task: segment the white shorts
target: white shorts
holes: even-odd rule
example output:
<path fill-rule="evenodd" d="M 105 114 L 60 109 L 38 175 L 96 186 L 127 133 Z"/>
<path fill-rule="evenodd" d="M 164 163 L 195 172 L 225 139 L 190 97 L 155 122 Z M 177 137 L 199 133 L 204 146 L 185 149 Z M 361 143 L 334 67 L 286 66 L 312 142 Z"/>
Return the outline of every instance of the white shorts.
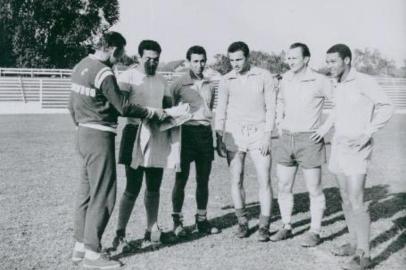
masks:
<path fill-rule="evenodd" d="M 358 151 L 358 150 L 352 147 L 348 146 L 345 142 L 341 141 L 341 142 L 333 139 L 331 146 L 331 151 L 328 169 L 335 174 L 353 175 L 366 174 L 372 153 L 373 145 L 372 138 L 365 147 Z"/>
<path fill-rule="evenodd" d="M 255 150 L 260 148 L 263 139 L 265 134 L 265 123 L 254 124 L 234 123 L 232 124 L 228 123 L 226 130 L 224 134 L 223 141 L 226 147 L 227 151 L 236 152 L 238 151 L 242 152 L 246 152 L 250 150 Z"/>

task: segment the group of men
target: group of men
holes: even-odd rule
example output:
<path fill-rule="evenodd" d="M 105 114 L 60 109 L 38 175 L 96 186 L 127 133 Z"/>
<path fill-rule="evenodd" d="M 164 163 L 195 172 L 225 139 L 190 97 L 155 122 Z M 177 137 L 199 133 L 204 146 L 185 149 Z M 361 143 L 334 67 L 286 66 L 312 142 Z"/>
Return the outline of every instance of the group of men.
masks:
<path fill-rule="evenodd" d="M 144 244 L 156 244 L 164 240 L 157 224 L 161 184 L 165 167 L 177 170 L 172 195 L 173 234 L 177 237 L 188 235 L 183 225 L 182 206 L 191 163 L 196 163 L 196 200 L 195 229 L 201 233 L 216 233 L 220 232 L 206 219 L 209 194 L 209 179 L 214 153 L 213 133 L 216 133 L 216 146 L 218 155 L 227 159 L 231 178 L 231 194 L 238 222 L 235 236 L 242 238 L 249 236 L 248 215 L 245 205 L 244 175 L 245 159 L 248 152 L 252 160 L 257 174 L 260 213 L 257 237 L 259 241 L 278 241 L 293 237 L 291 219 L 293 207 L 292 189 L 297 171 L 301 166 L 310 198 L 311 227 L 300 245 L 311 248 L 321 243 L 320 232 L 325 203 L 321 182 L 321 167 L 326 161 L 326 150 L 323 138 L 331 127 L 335 127 L 328 169 L 335 175 L 340 189 L 343 210 L 350 235 L 349 242 L 333 251 L 337 256 L 353 256 L 344 269 L 366 269 L 370 263 L 369 244 L 370 219 L 363 198 L 367 169 L 373 145 L 372 134 L 388 122 L 393 112 L 392 104 L 372 77 L 357 72 L 351 66 L 352 55 L 349 48 L 342 44 L 333 45 L 327 52 L 327 63 L 333 80 L 308 68 L 311 53 L 305 44 L 295 43 L 289 47 L 287 59 L 290 69 L 278 84 L 269 71 L 250 65 L 248 45 L 241 41 L 232 43 L 226 51 L 233 70 L 223 76 L 218 87 L 218 104 L 213 114 L 215 88 L 203 73 L 207 59 L 206 50 L 200 46 L 192 46 L 185 54 L 191 69 L 169 86 L 164 78 L 156 72 L 162 47 L 155 41 L 143 40 L 138 49 L 140 60 L 139 66 L 124 71 L 116 78 L 111 68 L 124 54 L 125 38 L 117 32 L 106 32 L 97 44 L 96 51 L 77 64 L 72 75 L 72 89 L 69 108 L 77 129 L 77 149 L 81 159 L 82 169 L 75 209 L 75 244 L 72 257 L 73 262 L 83 262 L 83 267 L 91 269 L 114 269 L 120 267 L 120 263 L 105 257 L 101 251 L 101 239 L 115 204 L 116 190 L 115 138 L 118 116 L 128 117 L 127 123 L 123 130 L 118 163 L 125 165 L 126 187 L 119 204 L 118 224 L 112 248 L 131 247 L 131 243 L 126 240 L 126 228 L 145 176 L 146 186 L 144 200 L 147 218 L 147 226 L 144 237 Z M 273 152 L 277 162 L 278 200 L 283 225 L 272 237 L 269 231 L 273 197 L 271 185 L 271 136 L 275 128 L 279 134 L 279 141 Z M 323 106 L 326 99 L 332 100 L 334 105 L 326 121 L 321 123 Z"/>

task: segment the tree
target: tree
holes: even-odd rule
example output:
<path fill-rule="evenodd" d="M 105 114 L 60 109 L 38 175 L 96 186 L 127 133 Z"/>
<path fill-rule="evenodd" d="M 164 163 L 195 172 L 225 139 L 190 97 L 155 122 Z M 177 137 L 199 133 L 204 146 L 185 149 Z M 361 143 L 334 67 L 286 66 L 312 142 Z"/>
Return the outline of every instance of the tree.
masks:
<path fill-rule="evenodd" d="M 285 54 L 283 51 L 279 54 L 272 53 L 270 54 L 265 52 L 257 51 L 251 51 L 249 59 L 251 64 L 268 70 L 274 74 L 280 74 L 284 72 L 288 69 L 288 66 L 284 59 L 285 59 Z M 210 66 L 210 67 L 219 72 L 223 75 L 231 70 L 231 65 L 228 59 L 225 55 L 221 54 L 217 54 L 213 57 L 216 59 L 215 63 Z"/>
<path fill-rule="evenodd" d="M 14 65 L 18 67 L 70 68 L 87 53 L 88 46 L 93 43 L 96 36 L 105 31 L 118 21 L 119 12 L 118 5 L 118 0 L 67 0 L 63 1 L 57 0 L 0 0 L 0 5 L 7 8 L 7 17 L 2 17 L 1 22 L 7 23 L 7 29 L 13 29 L 13 32 L 5 32 L 6 36 L 5 40 L 11 41 L 12 50 L 6 48 L 5 54 L 7 55 L 6 59 L 14 59 Z M 0 65 L 11 65 L 0 60 Z M 2 35 L 5 29 L 2 29 Z"/>
<path fill-rule="evenodd" d="M 364 50 L 359 49 L 355 49 L 353 55 L 353 64 L 358 71 L 372 75 L 377 75 L 396 76 L 397 68 L 394 61 L 385 57 L 376 49 L 372 50 L 368 48 L 362 49 Z"/>

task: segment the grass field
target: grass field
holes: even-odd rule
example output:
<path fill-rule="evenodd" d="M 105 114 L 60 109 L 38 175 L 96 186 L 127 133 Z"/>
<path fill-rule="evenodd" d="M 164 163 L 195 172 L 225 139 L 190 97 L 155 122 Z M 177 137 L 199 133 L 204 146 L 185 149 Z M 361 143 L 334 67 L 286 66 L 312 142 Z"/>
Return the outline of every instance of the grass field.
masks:
<path fill-rule="evenodd" d="M 80 269 L 71 264 L 70 255 L 73 244 L 73 230 L 72 213 L 75 192 L 79 174 L 79 165 L 74 150 L 74 128 L 68 115 L 21 115 L 17 116 L 0 116 L 0 269 Z M 216 157 L 210 184 L 209 217 L 214 224 L 222 229 L 222 233 L 210 236 L 192 235 L 184 241 L 165 246 L 156 251 L 142 250 L 121 257 L 125 269 L 296 269 L 306 270 L 321 269 L 338 270 L 345 260 L 330 255 L 330 250 L 336 245 L 343 243 L 347 236 L 337 188 L 331 175 L 324 169 L 323 182 L 327 203 L 322 232 L 323 243 L 316 248 L 304 249 L 299 246 L 300 239 L 309 227 L 309 200 L 300 173 L 295 186 L 294 239 L 276 243 L 258 243 L 254 234 L 246 239 L 240 240 L 233 237 L 236 221 L 234 217 L 229 190 L 228 175 L 225 160 Z M 405 115 L 396 115 L 385 130 L 376 135 L 376 148 L 368 178 L 366 195 L 372 218 L 372 234 L 371 238 L 372 256 L 375 269 L 406 269 L 406 121 Z M 170 194 L 175 174 L 169 171 L 165 173 L 162 189 L 159 222 L 166 232 L 171 229 L 171 211 Z M 255 231 L 259 209 L 257 201 L 255 173 L 249 161 L 246 176 L 247 201 L 251 218 L 250 225 Z M 129 238 L 135 240 L 142 239 L 145 226 L 145 216 L 142 194 L 137 201 L 128 229 Z M 195 206 L 194 195 L 195 184 L 193 171 L 187 187 L 184 209 L 186 225 L 192 225 Z M 110 246 L 116 223 L 117 211 L 115 211 L 103 239 L 104 248 Z M 118 166 L 118 200 L 124 188 L 124 169 Z M 275 202 L 272 231 L 280 225 L 280 216 Z M 273 176 L 273 186 L 275 192 L 276 180 Z"/>

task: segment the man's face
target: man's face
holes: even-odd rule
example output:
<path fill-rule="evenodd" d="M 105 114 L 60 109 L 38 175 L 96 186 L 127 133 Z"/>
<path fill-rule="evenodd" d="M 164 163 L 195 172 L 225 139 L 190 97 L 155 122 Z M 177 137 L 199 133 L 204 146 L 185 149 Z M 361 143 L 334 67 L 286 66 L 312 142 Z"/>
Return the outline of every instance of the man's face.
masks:
<path fill-rule="evenodd" d="M 340 57 L 339 53 L 335 52 L 336 53 L 328 53 L 326 57 L 326 63 L 328 68 L 330 72 L 332 77 L 338 78 L 341 77 L 344 72 L 346 68 L 346 61 Z"/>
<path fill-rule="evenodd" d="M 113 47 L 110 52 L 110 55 L 108 61 L 110 65 L 112 65 L 116 64 L 121 60 L 125 53 L 125 51 L 124 47 L 118 48 L 120 47 Z"/>
<path fill-rule="evenodd" d="M 158 67 L 159 62 L 159 58 L 160 56 L 158 52 L 151 50 L 143 50 L 143 54 L 140 60 L 141 63 L 144 68 L 145 73 L 148 75 L 155 75 L 155 73 Z"/>
<path fill-rule="evenodd" d="M 195 75 L 201 76 L 203 73 L 206 63 L 206 59 L 205 55 L 201 54 L 191 54 L 190 61 L 190 68 Z"/>
<path fill-rule="evenodd" d="M 290 49 L 288 50 L 287 57 L 287 62 L 292 72 L 297 73 L 304 69 L 305 68 L 309 61 L 309 57 L 303 57 L 302 49 L 299 47 L 295 47 L 297 48 Z"/>
<path fill-rule="evenodd" d="M 243 51 L 239 50 L 235 52 L 228 53 L 228 58 L 229 56 L 230 63 L 233 69 L 237 73 L 241 73 L 247 70 L 248 66 L 248 58 L 244 56 L 244 55 Z"/>

